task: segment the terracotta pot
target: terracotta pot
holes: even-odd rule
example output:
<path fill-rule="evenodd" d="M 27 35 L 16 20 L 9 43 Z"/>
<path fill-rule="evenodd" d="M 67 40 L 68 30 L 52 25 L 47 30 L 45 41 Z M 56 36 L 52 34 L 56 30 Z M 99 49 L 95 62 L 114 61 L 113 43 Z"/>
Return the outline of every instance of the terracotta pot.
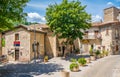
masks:
<path fill-rule="evenodd" d="M 96 60 L 95 56 L 90 56 L 90 58 L 93 62 L 94 61 Z"/>
<path fill-rule="evenodd" d="M 44 62 L 48 62 L 48 60 L 46 59 L 44 59 Z"/>
<path fill-rule="evenodd" d="M 89 58 L 85 58 L 88 64 L 89 63 L 91 62 L 91 59 Z"/>
<path fill-rule="evenodd" d="M 96 59 L 100 59 L 101 58 L 98 54 L 98 56 L 96 56 Z"/>
<path fill-rule="evenodd" d="M 78 72 L 79 71 L 79 67 L 75 67 L 71 70 L 74 72 Z"/>
<path fill-rule="evenodd" d="M 61 71 L 61 77 L 70 77 L 70 73 L 66 71 Z"/>

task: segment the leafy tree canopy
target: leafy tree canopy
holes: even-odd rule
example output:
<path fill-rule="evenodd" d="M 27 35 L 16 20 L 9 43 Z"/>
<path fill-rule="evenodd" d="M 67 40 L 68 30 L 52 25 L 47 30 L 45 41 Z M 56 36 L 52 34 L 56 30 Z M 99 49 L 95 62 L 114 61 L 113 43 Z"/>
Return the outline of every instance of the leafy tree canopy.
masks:
<path fill-rule="evenodd" d="M 24 8 L 26 4 L 29 0 L 0 0 L 0 31 L 3 31 L 7 29 L 11 29 L 13 27 L 14 23 L 17 23 L 22 21 L 26 18 L 25 17 L 27 14 L 23 12 L 23 8 Z"/>
<path fill-rule="evenodd" d="M 74 1 L 68 2 L 68 0 L 63 0 L 61 4 L 59 4 L 49 5 L 49 6 L 46 10 L 46 17 L 47 23 L 50 27 L 52 31 L 53 31 L 56 36 L 57 34 L 59 38 L 67 38 L 67 42 L 68 40 L 69 42 L 75 40 L 77 38 L 83 39 L 82 38 L 83 32 L 81 31 L 89 28 L 91 24 L 90 25 L 91 21 L 91 15 L 87 13 L 86 12 L 85 10 L 86 6 L 82 6 L 80 1 L 78 0 L 79 1 Z"/>

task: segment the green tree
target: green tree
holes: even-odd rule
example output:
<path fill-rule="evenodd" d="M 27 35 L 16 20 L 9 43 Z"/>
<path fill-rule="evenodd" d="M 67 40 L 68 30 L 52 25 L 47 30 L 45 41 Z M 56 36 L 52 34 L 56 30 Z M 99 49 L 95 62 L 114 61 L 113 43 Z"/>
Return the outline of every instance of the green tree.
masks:
<path fill-rule="evenodd" d="M 86 6 L 82 6 L 80 1 L 79 0 L 75 1 L 68 2 L 68 0 L 63 0 L 61 4 L 57 4 L 49 5 L 49 6 L 46 10 L 46 15 L 45 17 L 47 21 L 47 23 L 50 27 L 51 29 L 54 33 L 54 35 L 56 35 L 60 38 L 65 38 L 67 39 L 67 43 L 71 43 L 71 45 L 73 41 L 77 38 L 78 38 L 82 39 L 83 33 L 82 31 L 88 29 L 90 27 L 91 23 L 91 15 L 87 13 L 86 12 L 85 10 Z"/>
<path fill-rule="evenodd" d="M 25 4 L 30 0 L 0 0 L 0 31 L 6 30 L 7 29 L 11 29 L 15 23 L 17 23 L 22 21 L 26 18 L 25 17 L 27 14 L 23 12 L 23 8 L 27 5 Z"/>

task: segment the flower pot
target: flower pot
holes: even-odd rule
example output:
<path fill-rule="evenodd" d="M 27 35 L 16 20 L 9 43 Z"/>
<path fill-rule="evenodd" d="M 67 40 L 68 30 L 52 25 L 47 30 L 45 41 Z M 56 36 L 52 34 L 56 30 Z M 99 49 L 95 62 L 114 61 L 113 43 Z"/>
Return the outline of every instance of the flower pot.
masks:
<path fill-rule="evenodd" d="M 79 71 L 79 67 L 73 67 L 72 71 L 74 72 L 78 72 Z"/>
<path fill-rule="evenodd" d="M 87 63 L 90 63 L 91 61 L 91 59 L 89 58 L 85 58 Z"/>
<path fill-rule="evenodd" d="M 96 56 L 96 59 L 100 59 L 101 58 L 98 54 L 98 56 Z"/>
<path fill-rule="evenodd" d="M 61 71 L 61 77 L 70 77 L 70 73 L 66 71 Z"/>
<path fill-rule="evenodd" d="M 96 60 L 95 56 L 90 56 L 90 58 L 93 62 L 94 61 Z"/>
<path fill-rule="evenodd" d="M 48 59 L 44 59 L 44 62 L 48 62 Z"/>

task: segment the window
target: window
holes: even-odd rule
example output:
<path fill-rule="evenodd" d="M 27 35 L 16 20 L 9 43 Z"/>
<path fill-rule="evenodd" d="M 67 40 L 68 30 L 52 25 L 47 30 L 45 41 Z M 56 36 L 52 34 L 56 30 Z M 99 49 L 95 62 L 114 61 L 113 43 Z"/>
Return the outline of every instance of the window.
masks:
<path fill-rule="evenodd" d="M 106 35 L 109 35 L 109 29 L 106 29 Z"/>
<path fill-rule="evenodd" d="M 118 37 L 119 35 L 118 29 L 115 29 L 115 37 Z"/>
<path fill-rule="evenodd" d="M 85 31 L 85 35 L 88 35 L 88 31 Z"/>
<path fill-rule="evenodd" d="M 97 38 L 99 31 L 95 30 L 97 31 L 94 31 L 94 35 L 96 39 Z"/>
<path fill-rule="evenodd" d="M 19 34 L 15 34 L 15 41 L 18 40 L 19 40 Z"/>
<path fill-rule="evenodd" d="M 94 31 L 95 34 L 98 34 L 99 31 L 95 30 L 97 31 Z"/>

